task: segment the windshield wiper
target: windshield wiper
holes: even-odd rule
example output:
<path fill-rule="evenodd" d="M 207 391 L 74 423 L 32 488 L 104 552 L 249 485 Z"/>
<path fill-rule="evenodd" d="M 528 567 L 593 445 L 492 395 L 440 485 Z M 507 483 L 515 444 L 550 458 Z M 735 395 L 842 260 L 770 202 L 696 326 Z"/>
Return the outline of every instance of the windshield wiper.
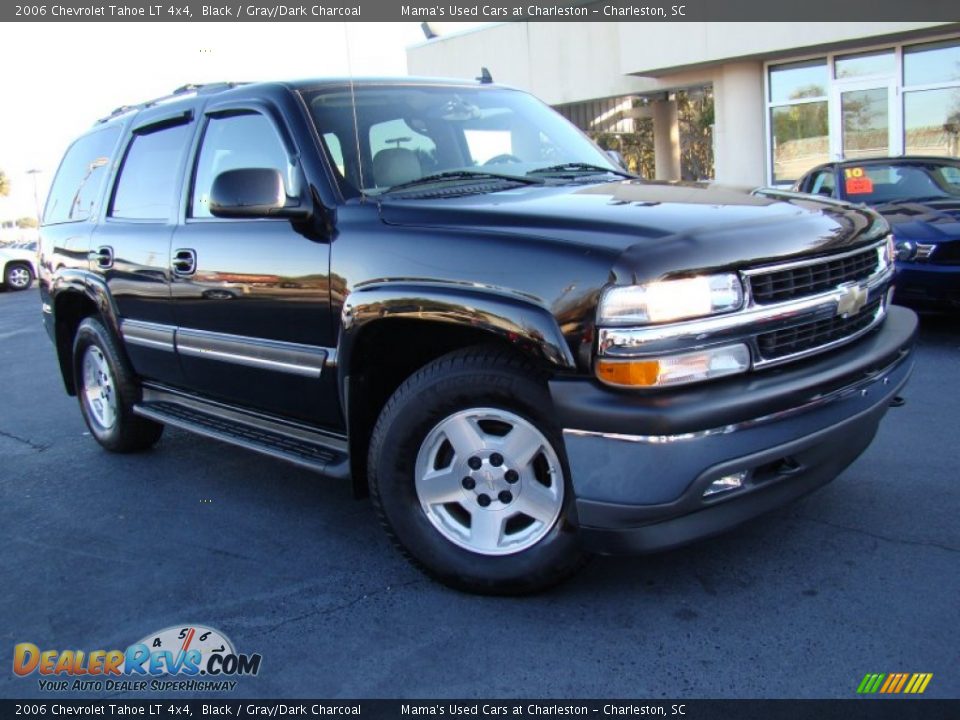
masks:
<path fill-rule="evenodd" d="M 418 179 L 394 185 L 383 191 L 381 195 L 440 182 L 453 181 L 451 182 L 462 181 L 475 182 L 496 180 L 527 185 L 534 184 L 542 184 L 544 180 L 507 174 L 495 173 L 487 171 L 451 170 L 427 175 Z"/>
<path fill-rule="evenodd" d="M 606 167 L 580 162 L 567 162 L 533 170 L 525 174 L 529 176 L 554 173 L 561 174 L 597 174 L 601 173 L 612 174 L 631 179 L 638 179 L 639 176 L 624 170 Z"/>
<path fill-rule="evenodd" d="M 945 194 L 943 195 L 933 195 L 914 197 L 908 197 L 898 202 L 912 202 L 921 203 L 938 201 L 943 200 L 954 200 L 952 201 L 960 200 L 960 196 L 953 196 Z"/>

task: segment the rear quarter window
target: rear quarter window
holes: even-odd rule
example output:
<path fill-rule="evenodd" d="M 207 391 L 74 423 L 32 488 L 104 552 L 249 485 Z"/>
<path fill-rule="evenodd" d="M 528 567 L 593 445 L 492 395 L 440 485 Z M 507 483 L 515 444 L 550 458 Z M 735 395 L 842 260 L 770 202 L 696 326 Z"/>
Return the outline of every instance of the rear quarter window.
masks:
<path fill-rule="evenodd" d="M 111 162 L 120 134 L 120 127 L 113 126 L 83 136 L 73 143 L 67 151 L 54 179 L 43 215 L 43 224 L 47 225 L 88 220 L 94 215 L 110 169 Z"/>

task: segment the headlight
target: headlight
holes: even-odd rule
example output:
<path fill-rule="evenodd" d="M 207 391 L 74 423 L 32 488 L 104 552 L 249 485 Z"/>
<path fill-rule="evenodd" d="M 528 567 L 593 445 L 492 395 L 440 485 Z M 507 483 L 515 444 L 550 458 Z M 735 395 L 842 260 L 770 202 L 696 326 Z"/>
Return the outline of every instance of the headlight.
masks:
<path fill-rule="evenodd" d="M 915 259 L 917 254 L 917 244 L 909 240 L 901 240 L 895 242 L 896 259 L 905 262 Z"/>
<path fill-rule="evenodd" d="M 886 235 L 886 241 L 882 249 L 881 260 L 882 258 L 883 269 L 887 269 L 894 264 L 894 259 L 896 258 L 897 250 L 893 233 Z"/>
<path fill-rule="evenodd" d="M 655 282 L 641 285 L 611 287 L 606 290 L 599 301 L 598 324 L 603 325 L 643 324 L 675 321 L 706 316 L 733 311 L 743 306 L 743 289 L 739 277 L 732 273 Z"/>

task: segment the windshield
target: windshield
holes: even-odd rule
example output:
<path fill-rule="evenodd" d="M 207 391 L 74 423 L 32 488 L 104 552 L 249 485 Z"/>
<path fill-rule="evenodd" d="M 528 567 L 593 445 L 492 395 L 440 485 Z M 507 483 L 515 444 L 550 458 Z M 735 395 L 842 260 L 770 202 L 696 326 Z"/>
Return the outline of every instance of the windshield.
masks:
<path fill-rule="evenodd" d="M 844 192 L 847 200 L 874 205 L 915 200 L 932 201 L 939 199 L 960 200 L 960 165 L 944 162 L 924 161 L 910 164 L 894 163 L 844 167 L 841 172 Z"/>
<path fill-rule="evenodd" d="M 342 87 L 305 93 L 305 98 L 329 156 L 338 171 L 342 190 L 348 196 L 378 193 L 440 173 L 463 172 L 465 177 L 448 179 L 452 182 L 470 181 L 467 172 L 520 177 L 534 171 L 572 163 L 599 169 L 576 168 L 570 172 L 593 174 L 617 171 L 611 160 L 573 125 L 535 98 L 523 92 L 496 88 L 441 86 L 376 86 L 357 84 L 352 91 Z M 354 96 L 357 134 L 354 129 Z"/>

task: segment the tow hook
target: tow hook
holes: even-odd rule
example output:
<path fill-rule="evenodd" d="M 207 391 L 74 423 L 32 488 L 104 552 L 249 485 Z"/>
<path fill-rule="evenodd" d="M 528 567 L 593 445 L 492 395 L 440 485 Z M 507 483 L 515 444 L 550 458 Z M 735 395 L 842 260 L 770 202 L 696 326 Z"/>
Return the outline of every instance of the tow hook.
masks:
<path fill-rule="evenodd" d="M 891 399 L 889 403 L 889 407 L 893 408 L 897 408 L 901 407 L 905 405 L 906 401 L 902 396 L 896 396 Z"/>

